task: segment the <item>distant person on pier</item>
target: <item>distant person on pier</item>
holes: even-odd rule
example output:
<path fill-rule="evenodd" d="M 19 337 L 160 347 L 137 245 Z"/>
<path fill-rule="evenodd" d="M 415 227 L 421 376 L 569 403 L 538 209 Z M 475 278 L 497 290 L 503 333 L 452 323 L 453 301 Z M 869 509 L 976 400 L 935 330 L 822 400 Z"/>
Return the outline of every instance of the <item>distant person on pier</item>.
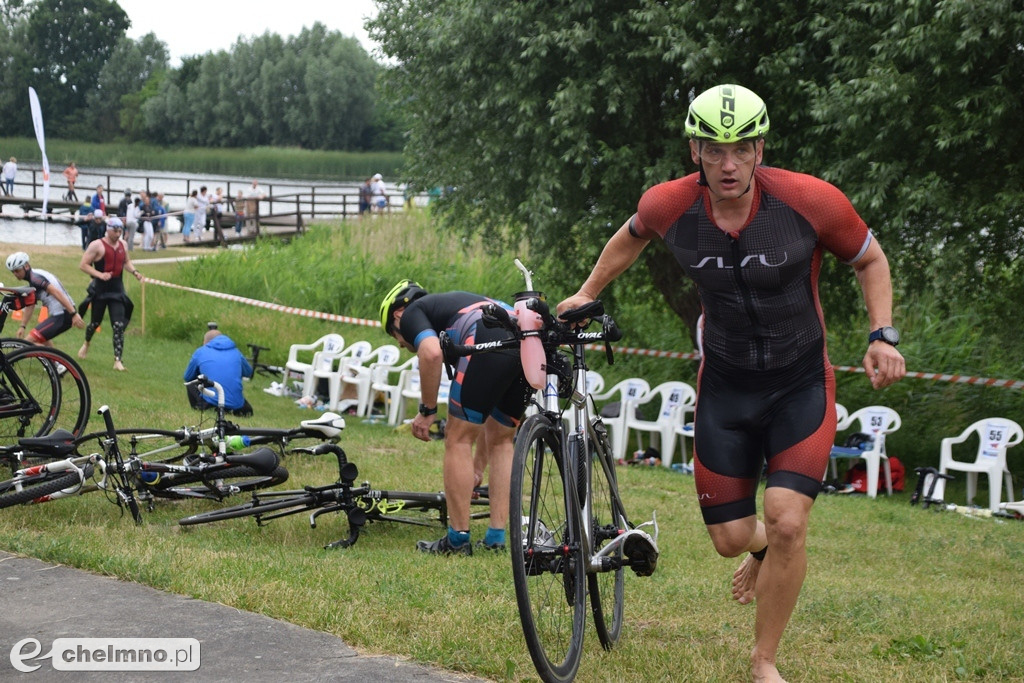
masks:
<path fill-rule="evenodd" d="M 253 232 L 258 234 L 259 226 L 259 203 L 265 196 L 265 194 L 258 184 L 258 180 L 254 179 L 249 190 L 247 195 L 246 212 L 246 219 Z"/>
<path fill-rule="evenodd" d="M 194 189 L 186 200 L 186 206 L 183 213 L 182 234 L 184 243 L 188 243 L 192 241 L 191 234 L 194 226 L 199 204 L 198 199 L 198 191 Z"/>
<path fill-rule="evenodd" d="M 91 307 L 91 320 L 85 330 L 85 341 L 78 353 L 78 358 L 86 358 L 93 335 L 102 322 L 105 314 L 109 311 L 112 330 L 112 339 L 114 354 L 114 370 L 125 371 L 122 361 L 125 329 L 131 317 L 133 305 L 125 290 L 122 275 L 125 270 L 141 281 L 142 275 L 134 266 L 122 239 L 123 225 L 119 218 L 111 217 L 108 222 L 104 238 L 91 242 L 80 262 L 80 269 L 92 277 L 87 296 L 78 309 L 80 313 Z"/>
<path fill-rule="evenodd" d="M 197 196 L 198 206 L 194 219 L 193 228 L 197 235 L 200 233 L 200 228 L 204 232 L 209 229 L 209 213 L 211 196 L 208 194 L 206 186 L 201 186 Z"/>
<path fill-rule="evenodd" d="M 13 190 L 17 168 L 17 162 L 16 158 L 12 156 L 3 166 L 3 178 L 5 190 L 8 196 L 13 196 Z"/>
<path fill-rule="evenodd" d="M 139 221 L 142 227 L 143 235 L 142 245 L 143 251 L 155 251 L 153 220 L 154 213 L 150 198 L 146 191 L 140 191 L 139 217 Z"/>
<path fill-rule="evenodd" d="M 52 339 L 72 327 L 84 328 L 85 324 L 76 309 L 73 301 L 59 280 L 48 271 L 31 268 L 28 254 L 24 252 L 15 252 L 7 258 L 6 265 L 15 277 L 28 283 L 36 291 L 36 301 L 47 308 L 48 316 L 34 328 L 26 333 L 27 324 L 32 318 L 36 303 L 25 306 L 22 310 L 22 321 L 16 334 L 19 339 L 27 336 L 28 340 L 36 344 L 53 347 Z"/>
<path fill-rule="evenodd" d="M 215 238 L 218 244 L 223 247 L 226 246 L 226 242 L 221 222 L 225 199 L 223 192 L 223 188 L 218 187 L 210 199 L 210 217 L 212 221 L 215 234 Z"/>
<path fill-rule="evenodd" d="M 135 237 L 139 230 L 140 207 L 141 201 L 139 197 L 135 197 L 132 202 L 127 208 L 126 218 L 124 218 L 125 226 L 125 233 L 123 237 L 126 241 L 128 250 L 133 251 Z"/>
<path fill-rule="evenodd" d="M 99 210 L 105 215 L 107 214 L 107 210 L 103 192 L 104 192 L 104 188 L 102 184 L 97 186 L 96 191 L 92 198 L 91 204 L 94 211 Z"/>
<path fill-rule="evenodd" d="M 95 209 L 92 213 L 92 219 L 89 224 L 88 228 L 88 243 L 90 244 L 94 241 L 102 238 L 106 231 L 106 217 L 101 210 Z"/>
<path fill-rule="evenodd" d="M 373 175 L 371 188 L 373 208 L 380 213 L 384 213 L 388 205 L 389 199 L 384 182 L 380 173 Z"/>
<path fill-rule="evenodd" d="M 124 196 L 118 204 L 117 216 L 123 219 L 128 215 L 128 209 L 133 203 L 132 193 L 130 189 L 125 189 Z"/>
<path fill-rule="evenodd" d="M 152 222 L 154 230 L 154 248 L 161 249 L 166 249 L 167 245 L 166 226 L 166 220 L 167 208 L 164 203 L 163 194 L 158 192 L 150 196 L 150 203 L 154 218 Z"/>
<path fill-rule="evenodd" d="M 90 241 L 90 224 L 92 223 L 93 211 L 91 204 L 91 196 L 87 195 L 78 210 L 79 219 L 75 222 L 79 227 L 81 231 L 81 241 L 83 251 L 87 248 Z"/>
<path fill-rule="evenodd" d="M 244 195 L 242 190 L 238 190 L 236 198 L 233 200 L 234 206 L 235 224 L 234 228 L 237 235 L 241 235 L 244 226 L 246 211 Z"/>
<path fill-rule="evenodd" d="M 65 201 L 79 201 L 75 192 L 75 184 L 77 180 L 79 172 L 74 161 L 71 161 L 63 172 L 63 175 L 66 179 L 68 188 L 67 192 L 64 196 Z"/>
<path fill-rule="evenodd" d="M 360 217 L 371 210 L 372 192 L 372 179 L 367 177 L 359 189 L 359 197 L 358 212 Z"/>

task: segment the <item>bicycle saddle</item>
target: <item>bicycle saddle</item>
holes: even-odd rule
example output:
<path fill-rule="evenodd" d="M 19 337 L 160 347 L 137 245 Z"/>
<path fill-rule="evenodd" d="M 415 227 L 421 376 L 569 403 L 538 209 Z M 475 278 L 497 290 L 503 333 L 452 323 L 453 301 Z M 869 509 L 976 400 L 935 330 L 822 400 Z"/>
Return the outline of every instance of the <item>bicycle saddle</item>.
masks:
<path fill-rule="evenodd" d="M 275 451 L 267 447 L 263 447 L 249 453 L 237 454 L 230 454 L 226 456 L 226 461 L 233 464 L 247 466 L 259 472 L 270 473 L 279 465 L 279 458 Z"/>
<path fill-rule="evenodd" d="M 343 417 L 333 412 L 326 412 L 314 419 L 304 420 L 299 423 L 302 428 L 319 432 L 330 438 L 336 437 L 345 427 L 345 421 Z"/>
<path fill-rule="evenodd" d="M 70 432 L 63 429 L 58 429 L 45 436 L 20 438 L 17 444 L 27 450 L 42 454 L 52 454 L 58 456 L 66 456 L 75 452 L 75 436 Z"/>

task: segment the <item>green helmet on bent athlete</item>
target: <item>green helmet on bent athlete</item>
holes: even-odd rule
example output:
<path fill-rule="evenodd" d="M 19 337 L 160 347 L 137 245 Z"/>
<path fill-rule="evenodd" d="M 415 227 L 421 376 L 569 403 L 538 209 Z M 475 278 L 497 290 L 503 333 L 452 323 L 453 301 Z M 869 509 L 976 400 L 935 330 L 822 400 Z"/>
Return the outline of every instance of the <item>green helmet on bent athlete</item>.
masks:
<path fill-rule="evenodd" d="M 700 178 L 699 184 L 708 186 L 702 153 L 704 143 L 729 144 L 746 141 L 754 144 L 768 132 L 770 124 L 765 103 L 758 95 L 743 86 L 732 84 L 721 84 L 706 90 L 696 97 L 690 105 L 685 123 L 685 130 L 690 139 L 697 142 Z M 743 194 L 750 190 L 753 171 Z"/>
<path fill-rule="evenodd" d="M 394 326 L 392 322 L 392 316 L 394 311 L 407 305 L 428 293 L 417 283 L 411 280 L 406 279 L 398 282 L 387 294 L 382 301 L 380 308 L 380 316 L 382 327 L 390 337 L 394 331 Z"/>

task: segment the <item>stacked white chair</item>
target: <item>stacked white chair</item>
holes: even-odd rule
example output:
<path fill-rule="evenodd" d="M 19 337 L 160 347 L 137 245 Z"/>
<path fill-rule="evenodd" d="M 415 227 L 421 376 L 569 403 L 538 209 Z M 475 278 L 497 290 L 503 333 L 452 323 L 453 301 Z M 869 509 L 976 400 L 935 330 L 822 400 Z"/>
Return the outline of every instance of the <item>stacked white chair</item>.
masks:
<path fill-rule="evenodd" d="M 626 418 L 625 429 L 636 432 L 638 449 L 643 450 L 641 433 L 645 432 L 658 435 L 661 450 L 662 464 L 667 467 L 671 466 L 675 448 L 677 426 L 686 423 L 686 416 L 692 413 L 696 399 L 696 393 L 693 387 L 682 381 L 668 381 L 653 387 L 645 396 L 626 402 Z M 654 419 L 649 420 L 639 417 L 638 410 L 641 406 L 656 406 L 658 411 Z"/>
<path fill-rule="evenodd" d="M 386 379 L 389 369 L 399 361 L 400 351 L 396 345 L 387 344 L 374 349 L 371 353 L 363 357 L 361 364 L 346 364 L 341 380 L 342 384 L 350 384 L 356 387 L 358 404 L 357 409 L 357 414 L 362 417 L 368 416 L 372 402 L 373 393 L 371 389 L 375 378 Z"/>
<path fill-rule="evenodd" d="M 840 458 L 864 459 L 866 465 L 867 483 L 867 495 L 872 498 L 876 498 L 880 471 L 884 472 L 887 495 L 892 495 L 891 473 L 886 446 L 886 436 L 898 430 L 901 425 L 901 418 L 896 411 L 885 406 L 876 405 L 862 408 L 849 415 L 843 426 L 845 429 L 857 424 L 857 431 L 871 437 L 871 442 L 866 449 L 833 446 L 830 459 L 833 478 L 838 478 L 836 461 Z"/>
<path fill-rule="evenodd" d="M 288 387 L 289 380 L 295 377 L 302 377 L 302 396 L 310 396 L 314 391 L 313 381 L 314 364 L 318 353 L 325 353 L 332 354 L 341 352 L 345 346 L 344 338 L 340 334 L 330 333 L 309 344 L 294 344 L 290 346 L 288 358 L 284 367 L 282 382 L 283 386 Z M 303 360 L 307 353 L 311 353 L 311 360 Z"/>
<path fill-rule="evenodd" d="M 989 502 L 987 507 L 993 512 L 1000 510 L 1001 490 L 1005 484 L 1008 504 L 1014 502 L 1012 477 L 1007 464 L 1007 449 L 1020 443 L 1024 437 L 1021 425 L 1007 418 L 991 417 L 976 422 L 968 427 L 958 436 L 943 438 L 940 447 L 940 473 L 946 474 L 950 471 L 961 471 L 966 473 L 967 493 L 967 504 L 973 504 L 977 489 L 978 474 L 988 475 Z M 953 455 L 953 445 L 965 443 L 972 435 L 976 435 L 979 441 L 974 462 L 954 460 Z M 940 500 L 944 498 L 945 480 L 938 478 L 933 497 Z"/>
<path fill-rule="evenodd" d="M 320 352 L 314 356 L 312 378 L 313 390 L 322 378 L 327 381 L 328 389 L 328 408 L 332 411 L 337 411 L 341 392 L 341 379 L 349 365 L 361 365 L 364 358 L 370 355 L 373 349 L 369 341 L 358 341 L 338 353 Z"/>

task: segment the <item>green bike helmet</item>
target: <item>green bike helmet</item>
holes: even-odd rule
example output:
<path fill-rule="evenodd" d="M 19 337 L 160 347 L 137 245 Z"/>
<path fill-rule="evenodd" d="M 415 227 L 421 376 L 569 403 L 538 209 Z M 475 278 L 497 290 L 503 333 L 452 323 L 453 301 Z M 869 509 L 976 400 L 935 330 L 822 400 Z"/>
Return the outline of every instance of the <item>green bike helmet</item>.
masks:
<path fill-rule="evenodd" d="M 752 91 L 742 86 L 731 84 L 722 84 L 711 88 L 698 95 L 689 106 L 685 127 L 686 132 L 690 138 L 725 143 L 761 138 L 770 129 L 769 119 L 764 101 Z"/>
<path fill-rule="evenodd" d="M 392 321 L 392 315 L 396 309 L 403 307 L 428 293 L 417 283 L 411 280 L 406 279 L 398 282 L 387 294 L 382 301 L 380 308 L 381 323 L 387 334 L 392 336 L 394 329 Z"/>

